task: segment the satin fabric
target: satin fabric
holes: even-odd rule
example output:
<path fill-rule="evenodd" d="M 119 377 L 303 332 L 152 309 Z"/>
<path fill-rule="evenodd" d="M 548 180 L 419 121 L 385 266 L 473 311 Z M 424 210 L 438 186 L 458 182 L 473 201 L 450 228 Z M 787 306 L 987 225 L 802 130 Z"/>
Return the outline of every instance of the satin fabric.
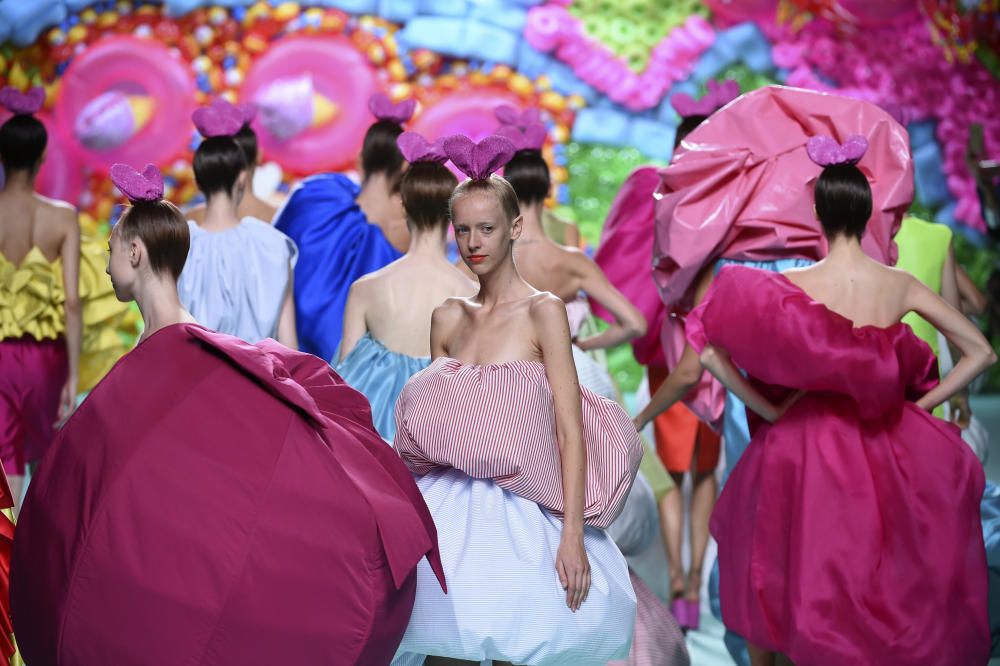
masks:
<path fill-rule="evenodd" d="M 335 369 L 347 383 L 365 395 L 371 405 L 373 422 L 377 431 L 387 441 L 391 443 L 396 433 L 395 412 L 396 402 L 407 381 L 430 364 L 430 357 L 413 357 L 390 350 L 367 332 L 344 359 Z"/>
<path fill-rule="evenodd" d="M 989 572 L 989 618 L 992 644 L 991 657 L 1000 656 L 1000 488 L 995 484 L 988 482 L 981 502 L 982 522 Z"/>
<path fill-rule="evenodd" d="M 535 666 L 603 665 L 610 659 L 626 657 L 632 639 L 637 607 L 626 561 L 606 531 L 588 526 L 584 527 L 584 544 L 590 565 L 592 582 L 588 598 L 577 612 L 570 611 L 556 573 L 555 560 L 562 536 L 563 522 L 531 500 L 515 495 L 488 479 L 473 479 L 455 469 L 438 469 L 416 480 L 438 527 L 441 554 L 449 592 L 444 595 L 427 566 L 419 565 L 416 601 L 410 623 L 393 664 L 399 666 L 422 663 L 425 654 L 475 661 L 490 659 Z"/>
<path fill-rule="evenodd" d="M 13 542 L 15 527 L 13 521 L 12 509 L 15 505 L 15 501 L 7 481 L 6 474 L 0 473 L 0 656 L 12 666 L 23 664 L 17 651 L 17 647 L 14 640 L 11 616 L 10 591 L 10 578 Z"/>
<path fill-rule="evenodd" d="M 983 469 L 953 427 L 910 403 L 937 383 L 936 362 L 928 347 L 902 322 L 887 328 L 859 327 L 814 301 L 782 275 L 733 266 L 722 269 L 704 301 L 688 318 L 688 340 L 699 351 L 709 342 L 726 350 L 773 401 L 796 389 L 806 393 L 776 424 L 768 425 L 751 413 L 752 441 L 729 478 L 714 511 L 710 528 L 719 545 L 722 612 L 726 625 L 755 645 L 782 653 L 799 665 L 880 664 L 961 666 L 986 662 L 990 648 L 986 592 L 986 564 L 979 505 L 984 485 Z"/>
<path fill-rule="evenodd" d="M 244 217 L 238 226 L 217 232 L 206 231 L 192 221 L 188 221 L 191 243 L 187 259 L 178 282 L 178 294 L 183 305 L 200 323 L 210 329 L 238 337 L 252 343 L 276 337 L 280 314 L 297 254 L 296 246 L 288 237 L 267 223 L 252 217 Z"/>
<path fill-rule="evenodd" d="M 17 637 L 27 662 L 35 666 L 54 664 L 173 665 L 183 663 L 388 664 L 408 622 L 415 590 L 417 561 L 427 555 L 436 580 L 443 583 L 434 525 L 410 473 L 372 429 L 367 400 L 337 377 L 325 362 L 269 341 L 254 345 L 191 324 L 162 328 L 125 356 L 92 392 L 61 431 L 28 490 L 14 544 L 11 591 Z"/>
<path fill-rule="evenodd" d="M 68 376 L 68 357 L 65 341 L 61 339 L 40 341 L 28 336 L 20 339 L 0 339 L 0 459 L 7 474 L 24 476 L 27 463 L 35 463 L 43 457 L 54 439 L 61 392 Z"/>
<path fill-rule="evenodd" d="M 631 341 L 634 355 L 639 364 L 662 366 L 665 362 L 660 341 L 660 332 L 666 316 L 666 310 L 649 272 L 652 266 L 655 204 L 654 195 L 661 181 L 656 167 L 644 166 L 633 171 L 621 186 L 608 212 L 594 260 L 609 280 L 643 315 L 647 323 L 647 333 Z M 591 309 L 595 315 L 609 322 L 614 319 L 610 312 L 594 300 L 590 299 Z"/>
<path fill-rule="evenodd" d="M 387 240 L 378 226 L 370 224 L 355 200 L 361 188 L 346 176 L 339 174 L 320 174 L 306 179 L 293 192 L 274 220 L 274 226 L 292 238 L 299 250 L 299 258 L 295 267 L 294 286 L 297 330 L 300 349 L 330 361 L 338 348 L 342 337 L 344 309 L 351 284 L 360 277 L 383 267 L 403 256 Z"/>

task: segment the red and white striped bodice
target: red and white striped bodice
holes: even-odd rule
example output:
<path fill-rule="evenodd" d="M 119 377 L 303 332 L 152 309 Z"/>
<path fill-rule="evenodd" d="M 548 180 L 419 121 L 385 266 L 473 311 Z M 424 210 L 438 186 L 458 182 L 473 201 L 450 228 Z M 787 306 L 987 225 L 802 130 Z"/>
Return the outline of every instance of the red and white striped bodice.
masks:
<path fill-rule="evenodd" d="M 489 478 L 508 491 L 535 502 L 561 517 L 564 506 L 559 445 L 556 436 L 553 398 L 542 362 L 520 361 L 483 365 L 467 365 L 450 358 L 438 358 L 429 367 L 410 378 L 396 404 L 397 429 L 394 446 L 414 474 L 422 475 L 441 467 L 455 468 L 474 478 Z M 643 449 L 631 419 L 618 404 L 582 388 L 583 438 L 586 448 L 585 524 L 605 528 L 618 516 L 638 469 Z"/>

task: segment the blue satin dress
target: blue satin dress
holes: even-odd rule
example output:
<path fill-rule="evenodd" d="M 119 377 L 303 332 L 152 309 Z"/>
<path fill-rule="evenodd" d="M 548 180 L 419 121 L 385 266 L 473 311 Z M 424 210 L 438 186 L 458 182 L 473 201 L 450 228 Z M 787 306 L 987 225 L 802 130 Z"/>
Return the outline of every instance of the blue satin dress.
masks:
<path fill-rule="evenodd" d="M 344 359 L 334 368 L 346 382 L 366 396 L 370 402 L 373 421 L 376 429 L 382 437 L 391 443 L 396 433 L 395 406 L 399 395 L 409 378 L 430 365 L 431 357 L 413 357 L 390 350 L 367 332 Z"/>
<path fill-rule="evenodd" d="M 378 226 L 370 224 L 355 201 L 361 188 L 343 174 L 319 174 L 306 179 L 294 191 L 275 219 L 274 226 L 294 240 L 299 249 L 299 259 L 295 267 L 294 288 L 297 330 L 300 349 L 328 361 L 332 360 L 342 338 L 343 315 L 351 284 L 360 277 L 383 267 L 402 256 L 387 240 Z"/>

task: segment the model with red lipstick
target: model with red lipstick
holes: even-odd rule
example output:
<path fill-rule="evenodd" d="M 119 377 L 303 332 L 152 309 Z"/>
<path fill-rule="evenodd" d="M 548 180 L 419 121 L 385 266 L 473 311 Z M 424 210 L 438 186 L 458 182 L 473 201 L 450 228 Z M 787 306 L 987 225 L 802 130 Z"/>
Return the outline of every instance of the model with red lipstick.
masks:
<path fill-rule="evenodd" d="M 432 364 L 409 381 L 397 401 L 395 447 L 413 472 L 438 528 L 448 593 L 433 589 L 430 568 L 419 568 L 417 599 L 396 663 L 452 664 L 458 661 L 522 664 L 600 664 L 627 655 L 635 617 L 635 599 L 624 558 L 604 529 L 620 512 L 638 468 L 643 449 L 626 413 L 615 403 L 578 386 L 565 305 L 558 296 L 532 288 L 516 270 L 512 249 L 523 228 L 516 193 L 507 181 L 491 173 L 511 158 L 515 148 L 507 138 L 492 136 L 475 145 L 465 137 L 450 137 L 444 145 L 450 159 L 471 178 L 458 185 L 451 199 L 451 217 L 461 258 L 480 281 L 476 296 L 449 299 L 434 311 L 431 327 Z"/>

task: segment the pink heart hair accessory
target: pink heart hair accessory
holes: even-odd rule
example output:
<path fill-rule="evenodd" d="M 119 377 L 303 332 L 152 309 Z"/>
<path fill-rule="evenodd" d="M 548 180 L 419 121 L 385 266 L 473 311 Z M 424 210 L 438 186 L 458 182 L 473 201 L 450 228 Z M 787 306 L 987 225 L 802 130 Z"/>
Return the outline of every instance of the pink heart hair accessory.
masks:
<path fill-rule="evenodd" d="M 243 121 L 244 125 L 250 125 L 256 117 L 257 113 L 257 106 L 252 102 L 247 102 L 236 105 L 243 115 Z"/>
<path fill-rule="evenodd" d="M 444 147 L 444 139 L 439 139 L 432 143 L 428 142 L 422 135 L 411 131 L 405 131 L 397 137 L 397 146 L 406 161 L 410 163 L 423 162 L 433 162 L 444 165 L 449 159 Z"/>
<path fill-rule="evenodd" d="M 245 124 L 245 115 L 242 109 L 224 100 L 217 99 L 210 105 L 196 109 L 192 116 L 192 120 L 199 133 L 206 138 L 235 135 Z"/>
<path fill-rule="evenodd" d="M 496 135 L 510 139 L 515 147 L 516 151 L 529 150 L 541 150 L 545 142 L 547 135 L 547 129 L 542 123 L 535 123 L 522 128 L 512 125 L 503 125 L 496 131 Z"/>
<path fill-rule="evenodd" d="M 157 167 L 149 163 L 140 172 L 125 164 L 117 163 L 110 168 L 110 176 L 113 183 L 122 193 L 126 198 L 133 202 L 144 201 L 153 202 L 163 199 L 164 187 L 163 176 Z"/>
<path fill-rule="evenodd" d="M 24 93 L 11 86 L 5 86 L 0 92 L 0 104 L 14 115 L 30 115 L 38 112 L 43 107 L 45 99 L 45 93 L 44 88 L 37 86 L 33 87 Z"/>
<path fill-rule="evenodd" d="M 529 126 L 541 123 L 541 112 L 536 108 L 530 108 L 520 111 L 516 108 L 510 105 L 500 105 L 494 109 L 494 114 L 498 122 L 505 126 L 513 126 L 523 130 Z"/>
<path fill-rule="evenodd" d="M 369 111 L 379 120 L 386 120 L 402 124 L 411 119 L 416 108 L 416 102 L 411 99 L 403 100 L 397 103 L 392 102 L 390 98 L 383 93 L 376 93 L 371 96 L 368 101 Z"/>
<path fill-rule="evenodd" d="M 830 136 L 824 135 L 811 137 L 806 144 L 806 151 L 810 159 L 819 166 L 824 167 L 838 165 L 853 165 L 862 159 L 869 146 L 867 139 L 859 135 L 849 136 L 842 145 Z"/>
<path fill-rule="evenodd" d="M 454 135 L 444 139 L 444 147 L 447 154 L 456 167 L 473 180 L 485 180 L 507 163 L 512 158 L 516 151 L 514 143 L 506 137 L 495 135 L 488 136 L 476 143 L 464 135 Z"/>
<path fill-rule="evenodd" d="M 722 82 L 711 81 L 707 83 L 707 93 L 697 100 L 685 93 L 678 93 L 672 96 L 670 102 L 675 111 L 682 117 L 697 116 L 708 116 L 735 99 L 740 95 L 740 88 L 738 83 L 734 80 L 729 79 Z"/>

